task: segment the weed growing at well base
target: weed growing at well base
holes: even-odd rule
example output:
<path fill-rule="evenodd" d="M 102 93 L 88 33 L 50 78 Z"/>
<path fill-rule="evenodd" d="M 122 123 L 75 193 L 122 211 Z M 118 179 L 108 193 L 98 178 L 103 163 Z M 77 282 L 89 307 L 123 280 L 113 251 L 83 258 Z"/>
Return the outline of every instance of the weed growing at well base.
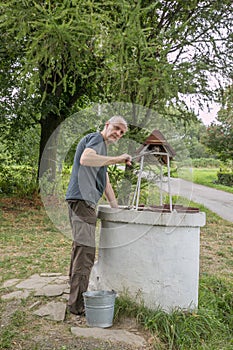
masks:
<path fill-rule="evenodd" d="M 200 288 L 200 302 L 198 310 L 187 312 L 177 309 L 170 313 L 167 313 L 160 309 L 155 311 L 149 310 L 142 305 L 137 304 L 126 295 L 122 296 L 116 300 L 115 315 L 116 319 L 127 315 L 128 316 L 135 317 L 141 325 L 158 339 L 155 345 L 155 349 L 177 350 L 175 349 L 184 350 L 191 349 L 195 350 L 208 349 L 215 349 L 228 350 L 232 349 L 233 343 L 233 329 L 232 325 L 233 319 L 233 284 L 230 284 L 226 281 L 212 277 L 206 276 L 201 279 Z"/>

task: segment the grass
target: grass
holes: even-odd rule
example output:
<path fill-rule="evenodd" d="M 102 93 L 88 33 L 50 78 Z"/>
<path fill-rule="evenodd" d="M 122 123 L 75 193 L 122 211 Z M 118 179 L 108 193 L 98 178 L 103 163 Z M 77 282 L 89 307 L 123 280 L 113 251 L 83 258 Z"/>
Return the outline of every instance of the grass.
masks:
<path fill-rule="evenodd" d="M 167 314 L 161 310 L 149 310 L 142 305 L 138 305 L 126 295 L 117 298 L 115 310 L 115 323 L 121 322 L 126 317 L 136 320 L 138 330 L 143 333 L 148 340 L 148 349 L 159 350 L 195 350 L 230 350 L 233 346 L 232 340 L 233 318 L 233 287 L 232 283 L 233 271 L 232 224 L 222 219 L 202 206 L 193 203 L 189 203 L 207 213 L 207 223 L 201 230 L 199 309 L 195 312 L 184 312 L 175 309 L 172 314 Z M 12 278 L 26 278 L 36 273 L 47 272 L 60 272 L 67 275 L 69 264 L 71 240 L 59 233 L 47 216 L 38 199 L 1 198 L 0 215 L 1 225 L 0 232 L 1 236 L 0 253 L 0 271 L 2 282 Z M 0 349 L 49 350 L 62 350 L 87 349 L 94 350 L 115 349 L 112 345 L 107 346 L 99 344 L 87 345 L 87 340 L 74 338 L 70 333 L 70 322 L 69 318 L 61 324 L 46 320 L 37 318 L 29 311 L 29 307 L 35 302 L 35 297 L 31 296 L 25 300 L 0 301 L 0 308 L 2 319 Z M 11 288 L 4 289 L 0 290 L 1 295 L 11 291 Z M 41 337 L 46 340 L 42 342 Z"/>
<path fill-rule="evenodd" d="M 200 303 L 198 311 L 194 312 L 183 312 L 180 310 L 174 310 L 172 313 L 168 314 L 159 309 L 155 311 L 148 310 L 141 305 L 141 307 L 136 304 L 126 296 L 117 300 L 116 310 L 116 314 L 125 313 L 137 318 L 139 323 L 153 335 L 156 342 L 155 349 L 180 349 L 184 350 L 189 349 L 197 350 L 206 349 L 231 349 L 233 344 L 232 339 L 232 293 L 227 282 L 214 278 L 206 277 L 201 280 L 202 292 L 200 296 Z"/>
<path fill-rule="evenodd" d="M 32 201 L 25 200 L 14 198 L 6 198 L 1 205 L 1 243 L 0 247 L 1 251 L 1 276 L 3 281 L 7 279 L 27 277 L 33 274 L 48 270 L 48 266 L 51 272 L 56 272 L 67 273 L 67 269 L 69 262 L 69 256 L 68 252 L 70 247 L 71 242 L 56 230 L 40 204 L 36 204 Z"/>
<path fill-rule="evenodd" d="M 193 169 L 187 168 L 180 168 L 178 172 L 178 177 L 192 182 L 210 187 L 228 192 L 233 193 L 233 187 L 226 186 L 219 184 L 216 183 L 218 178 L 217 177 L 217 173 L 219 172 L 219 168 L 191 168 Z"/>

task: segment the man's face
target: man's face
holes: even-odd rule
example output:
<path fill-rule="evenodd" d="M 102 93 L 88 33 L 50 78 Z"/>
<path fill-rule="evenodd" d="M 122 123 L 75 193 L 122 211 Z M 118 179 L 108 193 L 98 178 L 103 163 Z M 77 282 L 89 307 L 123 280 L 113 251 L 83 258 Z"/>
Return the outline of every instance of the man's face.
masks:
<path fill-rule="evenodd" d="M 105 138 L 108 143 L 114 143 L 118 141 L 125 133 L 126 131 L 126 127 L 124 124 L 120 123 L 111 123 L 107 122 L 106 125 L 106 127 Z"/>

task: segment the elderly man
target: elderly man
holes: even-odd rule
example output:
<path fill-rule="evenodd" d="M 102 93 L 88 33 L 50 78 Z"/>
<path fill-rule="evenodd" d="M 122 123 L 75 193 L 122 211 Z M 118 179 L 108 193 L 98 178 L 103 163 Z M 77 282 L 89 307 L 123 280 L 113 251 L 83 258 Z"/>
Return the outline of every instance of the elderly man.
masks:
<path fill-rule="evenodd" d="M 68 302 L 68 307 L 71 313 L 81 315 L 85 313 L 82 293 L 87 290 L 89 282 L 90 273 L 94 263 L 95 255 L 95 230 L 97 218 L 95 208 L 100 198 L 105 195 L 111 207 L 115 208 L 118 206 L 115 194 L 109 180 L 106 166 L 120 163 L 131 164 L 131 156 L 127 154 L 122 154 L 118 156 L 107 156 L 107 144 L 115 143 L 124 135 L 127 130 L 127 122 L 120 116 L 114 116 L 105 123 L 104 129 L 100 132 L 96 132 L 86 135 L 79 143 L 76 150 L 71 176 L 66 196 L 69 209 L 69 216 L 72 229 L 73 240 L 71 256 L 70 271 L 70 296 Z"/>

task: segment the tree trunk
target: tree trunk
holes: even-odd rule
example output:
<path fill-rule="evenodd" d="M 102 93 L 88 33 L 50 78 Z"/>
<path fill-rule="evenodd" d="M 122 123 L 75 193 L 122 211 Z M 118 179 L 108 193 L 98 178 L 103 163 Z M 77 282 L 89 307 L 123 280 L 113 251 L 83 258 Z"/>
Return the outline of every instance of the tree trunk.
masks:
<path fill-rule="evenodd" d="M 59 126 L 64 119 L 53 113 L 49 113 L 46 117 L 42 117 L 40 122 L 41 126 L 41 133 L 40 146 L 38 166 L 38 175 L 37 179 L 39 180 L 46 175 L 47 180 L 50 182 L 54 182 L 56 178 L 57 144 L 59 133 Z"/>

